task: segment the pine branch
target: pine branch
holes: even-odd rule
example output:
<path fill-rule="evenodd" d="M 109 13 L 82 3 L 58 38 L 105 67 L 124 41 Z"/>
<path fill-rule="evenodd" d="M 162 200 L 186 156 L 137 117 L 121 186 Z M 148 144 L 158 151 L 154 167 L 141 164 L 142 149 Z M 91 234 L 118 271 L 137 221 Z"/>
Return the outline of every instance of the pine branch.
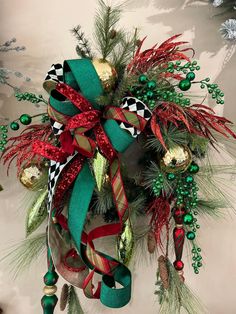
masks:
<path fill-rule="evenodd" d="M 165 143 L 168 148 L 170 148 L 176 145 L 186 145 L 188 142 L 188 135 L 186 131 L 184 130 L 179 129 L 172 124 L 168 127 L 169 128 L 163 127 L 161 128 L 161 132 Z M 159 153 L 164 152 L 164 148 L 160 141 L 155 137 L 154 136 L 150 138 L 147 141 L 146 147 L 154 150 Z"/>
<path fill-rule="evenodd" d="M 78 296 L 74 287 L 72 286 L 70 286 L 69 289 L 69 296 L 68 303 L 67 314 L 84 314 L 84 312 L 81 306 Z"/>
<path fill-rule="evenodd" d="M 9 249 L 11 253 L 9 253 L 2 258 L 1 257 L 0 262 L 7 262 L 7 264 L 13 274 L 14 278 L 15 278 L 29 268 L 34 261 L 38 259 L 41 254 L 46 250 L 46 235 L 44 232 L 43 234 L 39 234 L 33 237 L 28 238 L 16 245 L 15 245 Z"/>
<path fill-rule="evenodd" d="M 99 8 L 96 14 L 95 19 L 95 38 L 97 45 L 98 50 L 101 54 L 103 59 L 106 59 L 112 52 L 115 48 L 124 38 L 124 32 L 120 30 L 116 30 L 117 23 L 120 19 L 122 10 L 122 5 L 119 5 L 111 7 L 107 5 L 103 0 L 99 0 Z"/>
<path fill-rule="evenodd" d="M 96 198 L 97 196 L 95 203 L 95 212 L 98 214 L 103 214 L 113 207 L 113 199 L 112 190 L 110 186 L 111 185 L 104 185 L 101 191 L 96 190 Z"/>
<path fill-rule="evenodd" d="M 77 40 L 77 42 L 76 51 L 79 56 L 83 58 L 91 58 L 92 60 L 93 56 L 91 51 L 91 47 L 89 41 L 85 38 L 85 34 L 81 31 L 81 27 L 82 26 L 78 25 L 71 30 L 72 34 Z"/>
<path fill-rule="evenodd" d="M 112 63 L 114 66 L 118 74 L 118 79 L 122 78 L 123 75 L 126 67 L 130 60 L 136 49 L 137 39 L 137 30 L 136 28 L 133 36 L 131 36 L 127 34 L 126 33 L 124 37 L 121 41 L 117 46 L 112 55 Z"/>

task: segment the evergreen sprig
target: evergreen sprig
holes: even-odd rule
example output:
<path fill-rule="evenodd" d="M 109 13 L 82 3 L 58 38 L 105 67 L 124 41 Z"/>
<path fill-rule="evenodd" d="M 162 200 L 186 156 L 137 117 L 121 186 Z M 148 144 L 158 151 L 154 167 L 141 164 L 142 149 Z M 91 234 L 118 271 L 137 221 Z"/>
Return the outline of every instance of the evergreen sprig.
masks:
<path fill-rule="evenodd" d="M 77 42 L 76 51 L 79 56 L 83 58 L 92 58 L 93 56 L 90 45 L 89 41 L 85 36 L 84 32 L 82 32 L 81 27 L 82 26 L 78 25 L 71 30 L 71 31 L 73 35 L 77 40 Z"/>
<path fill-rule="evenodd" d="M 125 35 L 123 31 L 116 29 L 118 21 L 120 20 L 122 9 L 122 5 L 117 5 L 112 7 L 107 5 L 103 0 L 99 0 L 99 8 L 95 16 L 95 40 L 97 44 L 97 49 L 101 54 L 103 59 L 105 59 L 112 53 L 116 46 L 124 40 Z"/>
<path fill-rule="evenodd" d="M 114 50 L 112 54 L 112 63 L 114 66 L 118 74 L 118 80 L 122 78 L 124 73 L 125 68 L 127 64 L 133 55 L 137 46 L 137 29 L 135 29 L 135 31 L 133 35 L 132 36 L 128 34 L 124 34 L 124 38 L 122 38 L 120 42 L 117 46 L 117 49 Z"/>
<path fill-rule="evenodd" d="M 10 270 L 13 274 L 14 278 L 21 274 L 25 271 L 28 270 L 32 263 L 39 258 L 39 257 L 46 249 L 46 235 L 44 232 L 43 234 L 39 234 L 32 237 L 27 238 L 18 244 L 15 245 L 9 248 L 10 252 L 1 259 L 0 258 L 0 262 L 7 262 L 7 264 Z"/>
<path fill-rule="evenodd" d="M 161 130 L 162 135 L 165 143 L 168 148 L 170 148 L 176 145 L 186 145 L 188 142 L 188 133 L 184 130 L 179 129 L 172 124 L 168 127 L 162 127 Z M 164 151 L 164 147 L 163 146 L 157 138 L 153 136 L 154 137 L 149 138 L 147 141 L 146 147 L 153 149 L 157 152 L 159 153 Z"/>

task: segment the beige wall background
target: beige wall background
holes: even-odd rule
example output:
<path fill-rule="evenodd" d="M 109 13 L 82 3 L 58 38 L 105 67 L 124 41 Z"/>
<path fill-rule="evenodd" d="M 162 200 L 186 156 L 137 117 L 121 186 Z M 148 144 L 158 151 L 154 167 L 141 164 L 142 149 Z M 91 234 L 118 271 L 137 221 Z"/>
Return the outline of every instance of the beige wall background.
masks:
<path fill-rule="evenodd" d="M 96 1 L 90 0 L 83 1 L 77 0 L 57 1 L 37 0 L 0 0 L 0 43 L 15 36 L 19 44 L 27 46 L 27 51 L 20 53 L 11 52 L 1 56 L 3 66 L 18 70 L 31 77 L 32 82 L 25 83 L 18 79 L 18 84 L 26 90 L 43 94 L 41 85 L 47 71 L 52 63 L 61 62 L 65 59 L 76 58 L 75 48 L 75 41 L 68 30 L 80 23 L 87 35 L 91 36 Z M 135 26 L 139 27 L 142 35 L 148 35 L 146 46 L 163 41 L 171 35 L 178 33 L 183 33 L 183 39 L 189 41 L 195 49 L 196 53 L 195 57 L 199 60 L 202 66 L 199 77 L 211 76 L 215 81 L 219 83 L 225 92 L 225 107 L 216 108 L 218 112 L 223 113 L 235 121 L 236 116 L 235 95 L 236 67 L 235 46 L 230 46 L 223 42 L 217 30 L 223 17 L 212 17 L 214 13 L 210 7 L 201 2 L 195 1 L 173 0 L 137 0 L 129 2 L 121 22 L 125 28 L 132 30 Z M 185 256 L 186 263 L 185 271 L 186 281 L 200 297 L 211 314 L 236 314 L 236 247 L 235 242 L 236 218 L 234 214 L 228 214 L 223 220 L 217 221 L 209 220 L 201 222 L 199 238 L 203 252 L 205 265 L 198 276 L 193 274 L 191 267 L 186 264 L 191 257 Z M 44 258 L 14 282 L 4 266 L 0 263 L 0 304 L 3 308 L 5 314 L 37 314 L 41 313 L 40 301 L 43 284 L 42 278 L 46 269 Z M 17 181 L 12 170 L 10 178 L 6 176 L 6 172 L 1 165 L 0 170 L 1 182 L 6 190 L 0 193 L 0 256 L 4 255 L 5 249 L 23 239 L 25 214 L 22 204 L 25 199 L 25 191 Z M 128 306 L 119 310 L 113 310 L 105 308 L 97 301 L 87 300 L 80 292 L 82 304 L 86 313 L 106 314 L 118 313 L 127 314 L 142 313 L 153 314 L 158 312 L 158 302 L 154 294 L 155 275 L 157 264 L 156 260 L 150 263 L 143 260 L 132 266 L 134 280 L 132 301 Z M 0 113 L 2 117 L 16 118 L 20 113 L 28 111 L 32 113 L 37 110 L 30 104 L 16 102 L 9 88 L 0 87 Z M 57 306 L 56 314 L 61 313 Z M 234 180 L 231 185 L 236 185 Z"/>

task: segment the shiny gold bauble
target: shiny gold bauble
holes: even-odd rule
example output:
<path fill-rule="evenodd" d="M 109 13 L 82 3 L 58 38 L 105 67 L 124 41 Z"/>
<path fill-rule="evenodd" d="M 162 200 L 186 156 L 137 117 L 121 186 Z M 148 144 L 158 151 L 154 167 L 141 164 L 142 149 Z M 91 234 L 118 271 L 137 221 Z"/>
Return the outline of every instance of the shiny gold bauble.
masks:
<path fill-rule="evenodd" d="M 176 145 L 168 150 L 165 154 L 160 163 L 161 168 L 165 171 L 170 173 L 181 172 L 186 170 L 190 164 L 192 160 L 192 155 L 190 149 L 186 146 Z"/>
<path fill-rule="evenodd" d="M 37 191 L 41 190 L 47 183 L 47 168 L 43 165 L 39 165 L 35 163 L 31 163 L 23 168 L 19 176 L 20 181 L 26 188 L 30 190 Z"/>
<path fill-rule="evenodd" d="M 115 85 L 117 78 L 117 73 L 115 69 L 107 60 L 99 59 L 94 59 L 93 58 L 92 63 L 99 77 L 103 87 L 104 91 L 107 92 L 111 91 Z"/>
<path fill-rule="evenodd" d="M 43 289 L 44 294 L 49 296 L 54 295 L 57 291 L 57 286 L 53 285 L 55 286 L 45 286 Z"/>

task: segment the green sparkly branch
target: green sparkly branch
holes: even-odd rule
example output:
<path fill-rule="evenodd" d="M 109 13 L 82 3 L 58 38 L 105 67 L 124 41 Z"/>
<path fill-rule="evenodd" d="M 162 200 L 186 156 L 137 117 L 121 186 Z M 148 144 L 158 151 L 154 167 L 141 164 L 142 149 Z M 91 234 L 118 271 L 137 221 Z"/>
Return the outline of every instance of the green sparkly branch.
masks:
<path fill-rule="evenodd" d="M 205 78 L 207 79 L 201 80 L 200 82 L 196 82 L 194 83 L 198 83 L 202 84 L 200 86 L 202 89 L 207 88 L 209 94 L 211 94 L 212 99 L 216 100 L 216 103 L 219 104 L 224 104 L 224 99 L 223 101 L 224 94 L 220 88 L 219 88 L 217 84 L 210 84 L 210 78 Z"/>
<path fill-rule="evenodd" d="M 25 92 L 27 93 L 15 93 L 15 96 L 18 101 L 28 101 L 32 103 L 39 103 L 41 102 L 47 105 L 47 101 L 44 99 L 42 95 L 38 95 L 31 93 Z"/>

